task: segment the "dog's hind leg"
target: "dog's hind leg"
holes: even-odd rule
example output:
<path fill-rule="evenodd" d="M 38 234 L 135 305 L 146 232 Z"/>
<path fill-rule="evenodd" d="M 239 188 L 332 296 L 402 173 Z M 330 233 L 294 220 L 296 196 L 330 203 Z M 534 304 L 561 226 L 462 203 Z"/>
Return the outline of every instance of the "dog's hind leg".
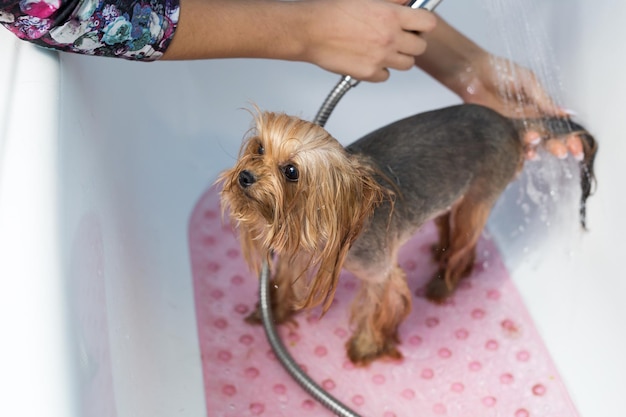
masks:
<path fill-rule="evenodd" d="M 446 254 L 449 250 L 450 242 L 450 212 L 447 212 L 434 219 L 434 222 L 436 226 L 438 231 L 438 235 L 439 239 L 437 243 L 433 244 L 432 248 L 433 258 L 436 262 L 440 262 L 444 260 Z"/>
<path fill-rule="evenodd" d="M 476 245 L 485 226 L 490 213 L 498 194 L 490 190 L 485 191 L 485 187 L 474 184 L 461 200 L 452 208 L 449 218 L 449 241 L 448 250 L 441 253 L 438 260 L 440 267 L 437 273 L 427 286 L 426 297 L 432 301 L 440 303 L 453 293 L 461 279 L 471 273 L 475 258 Z"/>
<path fill-rule="evenodd" d="M 399 343 L 398 327 L 411 310 L 411 293 L 406 283 L 405 275 L 399 266 L 395 265 L 387 273 L 387 277 L 381 282 L 363 278 L 359 292 L 352 306 L 351 315 L 351 323 L 355 329 L 353 335 L 346 345 L 348 355 L 351 361 L 357 365 L 364 366 L 376 359 L 384 357 L 391 359 L 399 359 L 403 357 L 396 347 Z"/>

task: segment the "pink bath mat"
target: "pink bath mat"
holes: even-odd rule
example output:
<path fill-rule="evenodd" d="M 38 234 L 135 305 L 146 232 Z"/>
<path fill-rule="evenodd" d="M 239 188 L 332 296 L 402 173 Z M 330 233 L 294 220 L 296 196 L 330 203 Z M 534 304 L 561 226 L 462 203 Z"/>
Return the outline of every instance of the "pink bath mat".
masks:
<path fill-rule="evenodd" d="M 402 362 L 377 362 L 365 369 L 355 368 L 347 359 L 343 345 L 349 337 L 349 308 L 358 286 L 356 279 L 347 272 L 343 273 L 333 306 L 321 320 L 317 310 L 297 316 L 298 328 L 280 327 L 280 335 L 293 356 L 315 381 L 362 416 L 375 417 L 455 416 L 460 417 L 567 417 L 578 416 L 553 363 L 521 299 L 505 269 L 494 244 L 487 237 L 480 240 L 474 274 L 464 281 L 452 299 L 444 306 L 433 305 L 424 299 L 421 289 L 437 268 L 431 260 L 430 248 L 436 239 L 435 227 L 428 223 L 400 252 L 400 264 L 407 274 L 410 288 L 414 289 L 413 311 L 400 328 Z M 202 359 L 208 417 L 283 416 L 328 416 L 333 415 L 316 402 L 293 381 L 275 358 L 260 326 L 251 326 L 243 321 L 257 303 L 258 277 L 249 272 L 240 254 L 238 242 L 228 222 L 222 223 L 217 189 L 212 188 L 203 195 L 190 218 L 189 237 L 199 339 Z"/>

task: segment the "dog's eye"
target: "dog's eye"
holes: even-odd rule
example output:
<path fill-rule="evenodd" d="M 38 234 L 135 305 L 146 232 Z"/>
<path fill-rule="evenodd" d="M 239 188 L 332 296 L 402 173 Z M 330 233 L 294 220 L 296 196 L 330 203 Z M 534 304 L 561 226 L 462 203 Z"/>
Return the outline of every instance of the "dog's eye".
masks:
<path fill-rule="evenodd" d="M 259 143 L 257 149 L 257 154 L 262 155 L 266 154 L 265 153 L 265 150 L 262 144 Z"/>
<path fill-rule="evenodd" d="M 285 176 L 288 181 L 294 182 L 298 181 L 299 177 L 299 173 L 297 168 L 295 166 L 291 165 L 285 165 L 282 169 Z"/>

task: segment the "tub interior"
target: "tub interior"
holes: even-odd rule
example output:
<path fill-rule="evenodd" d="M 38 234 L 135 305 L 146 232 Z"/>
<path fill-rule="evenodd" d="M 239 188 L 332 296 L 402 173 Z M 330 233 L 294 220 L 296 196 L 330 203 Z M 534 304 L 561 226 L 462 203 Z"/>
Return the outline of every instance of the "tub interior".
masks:
<path fill-rule="evenodd" d="M 432 259 L 432 247 L 437 238 L 436 226 L 430 221 L 399 251 L 399 264 L 405 273 L 413 312 L 403 321 L 398 334 L 403 361 L 378 361 L 366 367 L 358 367 L 347 359 L 345 346 L 351 335 L 350 314 L 359 289 L 358 279 L 346 271 L 342 274 L 330 309 L 323 317 L 319 308 L 304 312 L 277 330 L 297 364 L 333 396 L 360 415 L 391 417 L 413 415 L 513 415 L 519 417 L 533 415 L 576 415 L 576 411 L 557 369 L 505 267 L 494 240 L 485 234 L 479 242 L 473 274 L 461 282 L 456 294 L 439 306 L 425 299 L 426 284 L 438 269 Z M 265 341 L 263 329 L 246 322 L 258 299 L 258 279 L 247 270 L 233 227 L 221 225 L 218 187 L 205 192 L 193 211 L 189 225 L 189 242 L 204 384 L 209 415 L 329 415 L 279 366 L 275 353 Z"/>
<path fill-rule="evenodd" d="M 2 278 L 3 322 L 18 342 L 3 356 L 17 395 L 0 407 L 54 416 L 206 416 L 207 399 L 203 377 L 188 229 L 192 213 L 221 170 L 232 165 L 252 117 L 245 109 L 255 104 L 264 109 L 281 110 L 310 119 L 339 77 L 305 64 L 250 60 L 141 64 L 44 52 L 0 33 L 0 82 L 8 86 L 0 103 L 0 248 L 5 260 L 0 268 Z M 621 319 L 626 313 L 622 299 L 626 286 L 620 261 L 626 199 L 620 194 L 626 146 L 621 137 L 626 62 L 618 42 L 625 34 L 626 5 L 557 0 L 548 3 L 532 0 L 518 33 L 528 44 L 507 45 L 493 32 L 520 19 L 514 6 L 497 8 L 499 2 L 443 2 L 438 11 L 442 16 L 489 50 L 531 64 L 539 58 L 554 64 L 546 75 L 551 89 L 595 135 L 601 145 L 597 163 L 598 188 L 588 205 L 589 232 L 581 233 L 577 221 L 576 164 L 545 159 L 527 166 L 519 181 L 508 189 L 491 217 L 488 230 L 579 415 L 616 416 L 621 410 L 621 390 L 626 384 L 626 340 Z M 458 102 L 456 97 L 417 70 L 394 74 L 386 84 L 360 84 L 343 99 L 325 127 L 346 145 L 363 134 L 400 117 Z M 529 190 L 536 190 L 543 198 L 528 199 Z"/>

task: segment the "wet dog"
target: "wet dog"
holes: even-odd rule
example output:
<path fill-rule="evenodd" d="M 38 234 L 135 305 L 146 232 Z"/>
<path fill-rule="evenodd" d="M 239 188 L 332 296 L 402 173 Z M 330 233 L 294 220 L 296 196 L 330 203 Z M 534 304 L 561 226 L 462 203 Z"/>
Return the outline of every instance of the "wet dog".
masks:
<path fill-rule="evenodd" d="M 474 105 L 461 105 L 415 115 L 376 130 L 345 148 L 324 129 L 312 123 L 283 114 L 262 112 L 256 115 L 256 126 L 243 145 L 236 166 L 220 175 L 222 204 L 239 231 L 244 257 L 257 272 L 263 259 L 272 263 L 272 307 L 277 323 L 287 322 L 298 310 L 322 305 L 325 312 L 333 299 L 341 268 L 349 270 L 359 279 L 361 285 L 351 310 L 351 323 L 354 331 L 346 346 L 349 358 L 356 364 L 365 365 L 378 358 L 400 359 L 398 328 L 411 309 L 411 293 L 397 261 L 398 250 L 425 222 L 434 219 L 439 231 L 439 242 L 433 250 L 439 269 L 426 288 L 427 298 L 442 303 L 472 270 L 476 246 L 494 203 L 523 166 L 525 153 L 523 135 L 532 130 L 556 136 L 578 134 L 584 146 L 584 158 L 581 162 L 581 223 L 585 226 L 584 205 L 594 181 L 593 163 L 597 148 L 595 140 L 584 128 L 567 118 L 550 118 L 525 121 L 509 119 L 485 107 Z M 253 321 L 259 318 L 254 314 L 249 319 Z"/>

